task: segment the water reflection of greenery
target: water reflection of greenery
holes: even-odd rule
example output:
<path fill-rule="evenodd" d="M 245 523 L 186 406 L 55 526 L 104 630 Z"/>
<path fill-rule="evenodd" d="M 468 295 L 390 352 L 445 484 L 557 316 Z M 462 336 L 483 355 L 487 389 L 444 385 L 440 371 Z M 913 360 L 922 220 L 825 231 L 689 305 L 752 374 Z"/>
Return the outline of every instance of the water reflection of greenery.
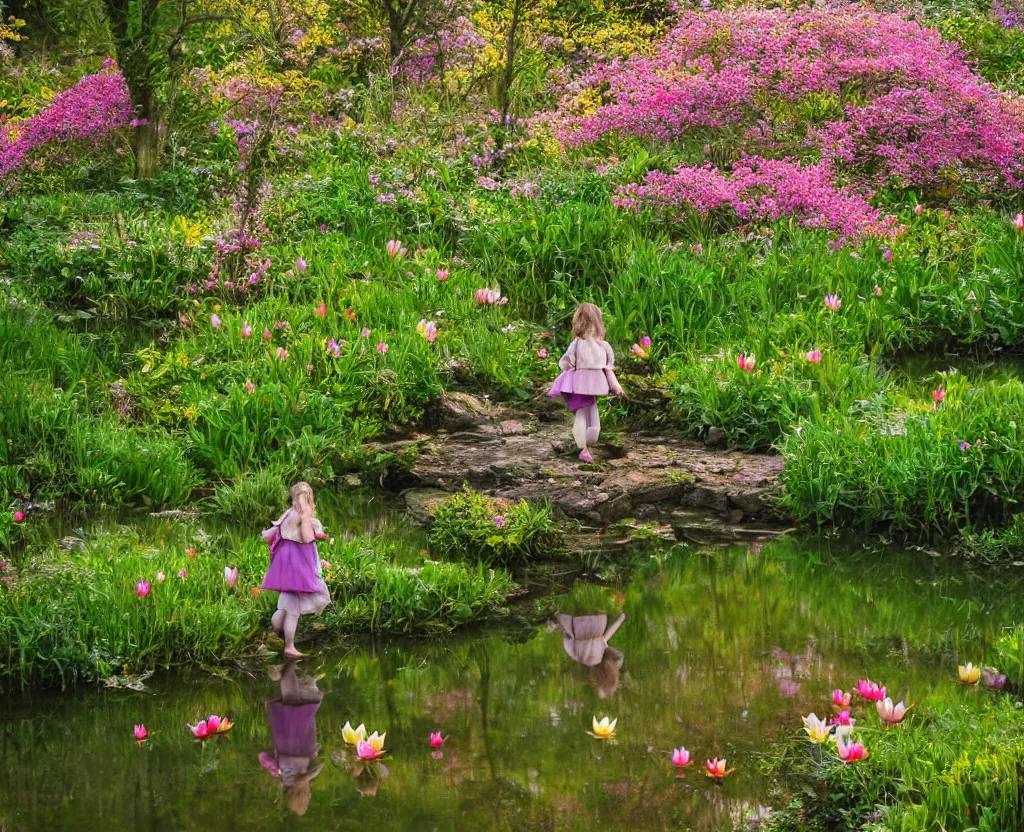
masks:
<path fill-rule="evenodd" d="M 952 684 L 954 652 L 982 660 L 990 635 L 1010 614 L 1006 586 L 999 594 L 937 564 L 884 553 L 811 552 L 800 542 L 784 542 L 761 549 L 680 554 L 623 589 L 582 585 L 558 602 L 567 609 L 601 603 L 603 612 L 625 611 L 628 621 L 610 642 L 625 654 L 620 689 L 602 700 L 587 670 L 565 655 L 558 631 L 539 632 L 526 642 L 496 634 L 440 641 L 370 644 L 315 663 L 326 695 L 318 715 L 318 738 L 327 761 L 342 748 L 341 727 L 347 719 L 388 733 L 390 775 L 372 800 L 359 797 L 349 768 L 330 763 L 315 784 L 307 821 L 331 827 L 539 829 L 720 828 L 763 795 L 767 784 L 756 774 L 754 758 L 799 729 L 799 714 L 828 706 L 828 691 L 869 675 L 917 701 Z M 268 740 L 264 703 L 272 687 L 262 680 L 235 679 L 213 684 L 161 683 L 157 696 L 120 692 L 41 701 L 4 719 L 4 757 L 12 762 L 0 776 L 0 817 L 66 826 L 73 810 L 58 795 L 74 788 L 78 815 L 102 824 L 223 827 L 230 817 L 242 829 L 274 825 L 286 811 L 279 791 L 255 761 Z M 183 726 L 205 712 L 225 712 L 239 723 L 230 740 L 196 748 Z M 585 734 L 593 714 L 619 717 L 619 742 L 603 745 Z M 710 784 L 699 769 L 704 757 L 718 754 L 739 769 L 722 787 Z M 681 743 L 691 749 L 697 762 L 684 781 L 673 778 L 667 752 Z M 153 740 L 141 751 L 130 740 L 130 725 L 142 719 L 149 725 Z M 449 737 L 442 760 L 431 758 L 426 735 L 439 728 Z"/>

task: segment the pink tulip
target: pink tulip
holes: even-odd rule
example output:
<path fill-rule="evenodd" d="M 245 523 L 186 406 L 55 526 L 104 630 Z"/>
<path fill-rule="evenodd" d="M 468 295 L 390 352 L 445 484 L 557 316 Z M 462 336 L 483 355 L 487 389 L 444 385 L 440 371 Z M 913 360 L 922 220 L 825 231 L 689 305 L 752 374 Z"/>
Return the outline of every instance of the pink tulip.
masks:
<path fill-rule="evenodd" d="M 835 689 L 832 693 L 833 706 L 838 710 L 842 710 L 849 707 L 851 702 L 851 694 L 843 692 L 841 689 Z"/>
<path fill-rule="evenodd" d="M 163 571 L 159 571 L 156 576 L 156 580 L 158 584 L 162 584 L 166 580 L 166 576 Z"/>
<path fill-rule="evenodd" d="M 450 272 L 450 270 L 446 268 L 442 269 L 436 269 L 436 276 L 439 281 L 444 281 L 448 279 Z"/>
<path fill-rule="evenodd" d="M 838 312 L 841 306 L 842 302 L 838 295 L 832 294 L 824 296 L 824 303 L 832 312 Z"/>
<path fill-rule="evenodd" d="M 541 348 L 537 353 L 538 358 L 542 359 L 546 359 L 547 357 L 547 351 L 545 348 Z"/>
<path fill-rule="evenodd" d="M 652 342 L 651 338 L 646 335 L 640 339 L 639 344 L 643 349 L 648 350 L 651 348 Z"/>
<path fill-rule="evenodd" d="M 932 395 L 933 401 L 937 404 L 943 403 L 946 393 L 945 388 L 940 386 L 940 388 L 932 391 Z"/>
<path fill-rule="evenodd" d="M 700 257 L 703 248 L 701 242 L 691 247 L 691 251 Z"/>
<path fill-rule="evenodd" d="M 241 337 L 246 338 L 250 337 L 252 333 L 252 329 L 250 325 L 244 322 L 240 333 Z"/>
<path fill-rule="evenodd" d="M 188 726 L 192 733 L 193 737 L 200 739 L 205 739 L 210 736 L 210 732 L 206 720 L 201 720 L 195 725 L 188 724 Z"/>
<path fill-rule="evenodd" d="M 365 740 L 359 740 L 356 746 L 358 758 L 365 761 L 374 761 L 383 755 L 383 751 L 378 749 Z"/>
<path fill-rule="evenodd" d="M 883 700 L 886 695 L 886 689 L 869 680 L 859 680 L 857 686 L 854 690 L 863 698 L 869 701 L 877 702 Z"/>
<path fill-rule="evenodd" d="M 879 716 L 882 721 L 888 724 L 897 724 L 902 722 L 909 708 L 901 701 L 894 705 L 891 698 L 887 697 L 883 700 L 876 702 L 876 709 Z"/>
<path fill-rule="evenodd" d="M 389 256 L 393 259 L 399 256 L 405 255 L 408 251 L 402 247 L 401 241 L 395 240 L 389 240 L 386 244 L 386 250 Z"/>
<path fill-rule="evenodd" d="M 13 519 L 15 523 L 20 523 L 24 521 L 26 514 L 22 511 L 16 511 L 13 515 Z"/>
<path fill-rule="evenodd" d="M 880 287 L 876 285 L 873 290 L 873 295 L 876 297 L 883 297 L 883 291 Z"/>
<path fill-rule="evenodd" d="M 383 354 L 387 352 L 389 348 L 388 344 L 385 342 L 379 342 L 376 348 L 376 352 Z"/>
<path fill-rule="evenodd" d="M 841 737 L 837 742 L 837 749 L 840 759 L 845 763 L 850 763 L 864 759 L 868 756 L 866 750 L 862 743 L 851 741 L 848 743 Z"/>
<path fill-rule="evenodd" d="M 645 359 L 649 356 L 647 352 L 640 344 L 632 344 L 631 353 L 632 355 L 638 358 Z"/>
<path fill-rule="evenodd" d="M 237 567 L 230 568 L 225 566 L 224 571 L 224 578 L 229 588 L 234 588 L 236 585 L 238 580 L 239 574 Z"/>
<path fill-rule="evenodd" d="M 503 528 L 506 521 L 504 516 L 499 514 L 492 517 L 492 520 L 495 526 L 499 529 Z"/>
<path fill-rule="evenodd" d="M 177 576 L 178 578 L 183 580 L 187 578 L 188 574 L 188 569 L 183 567 L 178 573 Z"/>
<path fill-rule="evenodd" d="M 332 569 L 332 565 L 324 559 L 320 559 L 319 563 L 322 569 L 326 571 L 330 571 Z"/>
<path fill-rule="evenodd" d="M 332 354 L 334 358 L 340 358 L 342 353 L 340 344 L 334 339 L 330 339 L 327 344 L 327 350 Z"/>
<path fill-rule="evenodd" d="M 307 269 L 307 264 L 305 260 L 300 255 L 295 262 L 295 269 L 301 273 L 304 273 Z"/>
<path fill-rule="evenodd" d="M 923 205 L 919 203 L 915 205 L 914 212 L 915 216 L 921 216 L 924 211 Z"/>
<path fill-rule="evenodd" d="M 322 304 L 315 310 L 318 317 L 324 318 L 326 314 L 326 304 Z"/>
<path fill-rule="evenodd" d="M 221 319 L 216 313 L 210 314 L 210 321 L 211 325 L 214 330 L 220 330 L 222 323 Z"/>
<path fill-rule="evenodd" d="M 740 354 L 737 358 L 737 366 L 742 370 L 749 373 L 754 371 L 756 360 L 755 356 L 752 354 L 748 355 Z"/>
<path fill-rule="evenodd" d="M 371 331 L 369 328 L 365 327 L 361 330 L 361 335 L 363 338 L 367 338 L 371 336 Z"/>
<path fill-rule="evenodd" d="M 836 716 L 832 718 L 831 723 L 832 725 L 848 726 L 853 724 L 853 720 L 851 718 L 851 712 L 848 710 L 843 710 L 838 712 Z"/>
<path fill-rule="evenodd" d="M 247 379 L 244 386 L 248 393 L 251 394 L 256 390 L 254 383 L 251 380 Z"/>
<path fill-rule="evenodd" d="M 671 761 L 674 766 L 678 768 L 688 767 L 692 763 L 690 752 L 684 747 L 673 749 L 671 756 Z"/>
<path fill-rule="evenodd" d="M 806 360 L 810 363 L 820 363 L 822 359 L 822 354 L 820 350 L 811 350 L 806 355 Z"/>
<path fill-rule="evenodd" d="M 888 261 L 886 262 L 892 263 L 893 257 L 891 250 L 887 248 L 883 253 L 883 257 Z"/>
<path fill-rule="evenodd" d="M 278 347 L 276 352 L 277 358 L 281 360 L 285 360 L 288 356 L 288 351 L 282 347 Z"/>
<path fill-rule="evenodd" d="M 151 590 L 151 584 L 144 580 L 140 580 L 137 585 L 136 592 L 138 597 L 145 597 L 149 595 Z"/>
<path fill-rule="evenodd" d="M 1024 213 L 1018 213 L 1013 221 L 1013 226 L 1019 231 L 1024 231 Z"/>
<path fill-rule="evenodd" d="M 272 339 L 272 334 L 270 330 L 265 328 L 263 335 L 264 340 L 268 341 Z"/>
<path fill-rule="evenodd" d="M 444 739 L 441 732 L 434 732 L 430 734 L 429 742 L 431 748 L 441 748 L 444 744 Z"/>
<path fill-rule="evenodd" d="M 216 733 L 220 727 L 220 721 L 219 717 L 215 715 L 210 715 L 206 721 L 207 729 L 210 734 Z"/>
<path fill-rule="evenodd" d="M 144 724 L 138 724 L 134 726 L 134 735 L 135 739 L 141 742 L 143 740 L 148 736 L 147 730 Z"/>

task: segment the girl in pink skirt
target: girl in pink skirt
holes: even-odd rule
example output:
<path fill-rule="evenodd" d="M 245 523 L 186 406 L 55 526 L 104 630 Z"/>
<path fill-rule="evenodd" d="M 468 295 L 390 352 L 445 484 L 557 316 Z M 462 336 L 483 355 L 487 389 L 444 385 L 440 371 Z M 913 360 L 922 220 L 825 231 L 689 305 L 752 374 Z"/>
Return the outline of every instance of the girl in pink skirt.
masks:
<path fill-rule="evenodd" d="M 605 332 L 601 310 L 592 303 L 580 303 L 573 317 L 572 326 L 574 338 L 558 364 L 563 372 L 555 379 L 548 396 L 561 396 L 575 415 L 573 437 L 580 450 L 579 459 L 587 463 L 594 462 L 588 446 L 597 442 L 600 432 L 600 421 L 597 403 L 598 397 L 611 395 L 624 396 L 623 391 L 614 374 L 614 355 L 611 347 L 604 339 Z"/>
<path fill-rule="evenodd" d="M 305 614 L 319 615 L 331 600 L 323 577 L 315 540 L 329 539 L 315 515 L 313 491 L 308 483 L 300 482 L 291 488 L 292 506 L 263 535 L 271 550 L 271 563 L 260 588 L 279 592 L 278 608 L 271 621 L 274 632 L 283 636 L 285 643 L 284 655 L 292 659 L 304 656 L 295 647 L 294 642 L 299 616 Z"/>

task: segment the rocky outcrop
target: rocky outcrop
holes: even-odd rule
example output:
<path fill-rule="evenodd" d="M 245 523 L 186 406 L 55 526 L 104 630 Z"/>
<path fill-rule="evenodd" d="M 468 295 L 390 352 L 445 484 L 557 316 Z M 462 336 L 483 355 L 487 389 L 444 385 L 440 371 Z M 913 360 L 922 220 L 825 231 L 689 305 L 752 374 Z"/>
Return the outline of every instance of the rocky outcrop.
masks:
<path fill-rule="evenodd" d="M 779 456 L 741 453 L 715 449 L 674 436 L 633 434 L 611 437 L 594 448 L 595 465 L 581 464 L 572 445 L 567 418 L 561 424 L 541 423 L 533 414 L 496 407 L 464 394 L 443 399 L 434 412 L 446 415 L 434 422 L 448 427 L 435 433 L 419 435 L 387 445 L 384 450 L 410 453 L 413 459 L 408 473 L 417 489 L 431 489 L 410 497 L 416 514 L 426 512 L 440 496 L 468 486 L 488 494 L 514 499 L 548 500 L 568 516 L 590 523 L 605 524 L 625 518 L 649 519 L 657 517 L 669 523 L 672 512 L 686 514 L 692 527 L 692 512 L 715 515 L 717 523 L 767 525 L 782 523 L 784 516 L 776 504 L 777 480 L 783 464 Z"/>

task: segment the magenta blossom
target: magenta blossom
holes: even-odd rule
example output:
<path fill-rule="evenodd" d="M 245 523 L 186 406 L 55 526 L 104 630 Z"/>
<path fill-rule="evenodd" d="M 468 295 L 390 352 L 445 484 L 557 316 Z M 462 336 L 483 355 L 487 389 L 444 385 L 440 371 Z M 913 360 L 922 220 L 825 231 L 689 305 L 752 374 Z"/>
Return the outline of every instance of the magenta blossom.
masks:
<path fill-rule="evenodd" d="M 307 269 L 307 263 L 303 257 L 300 256 L 296 258 L 295 265 L 295 269 L 301 273 L 304 273 Z"/>
<path fill-rule="evenodd" d="M 652 345 L 652 341 L 649 336 L 645 335 L 640 339 L 639 344 L 644 350 L 649 350 Z"/>
<path fill-rule="evenodd" d="M 137 597 L 147 597 L 151 591 L 151 585 L 148 581 L 140 580 L 137 585 L 136 590 Z"/>
<path fill-rule="evenodd" d="M 401 241 L 397 240 L 389 240 L 386 244 L 385 248 L 389 256 L 393 259 L 400 256 L 404 256 L 407 252 L 407 249 L 403 247 Z"/>
<path fill-rule="evenodd" d="M 842 302 L 838 295 L 833 294 L 829 294 L 824 297 L 824 303 L 827 308 L 834 312 L 838 312 L 842 304 Z"/>
<path fill-rule="evenodd" d="M 383 354 L 387 352 L 389 348 L 388 344 L 385 342 L 379 342 L 376 348 L 376 352 Z"/>
<path fill-rule="evenodd" d="M 820 350 L 812 350 L 806 353 L 806 360 L 810 363 L 820 363 L 822 360 L 822 354 Z"/>
<path fill-rule="evenodd" d="M 756 362 L 756 357 L 752 354 L 747 355 L 743 354 L 737 355 L 737 365 L 739 369 L 749 373 L 754 371 Z"/>
<path fill-rule="evenodd" d="M 431 732 L 429 739 L 429 743 L 431 748 L 441 748 L 444 744 L 444 739 L 441 732 Z"/>
<path fill-rule="evenodd" d="M 272 334 L 270 330 L 265 328 L 263 335 L 264 340 L 268 341 L 272 339 Z"/>
<path fill-rule="evenodd" d="M 316 308 L 315 313 L 318 317 L 323 318 L 326 316 L 326 305 L 322 303 Z"/>
<path fill-rule="evenodd" d="M 492 517 L 492 521 L 497 528 L 500 529 L 504 527 L 506 520 L 504 516 L 499 514 Z"/>
<path fill-rule="evenodd" d="M 20 523 L 24 521 L 25 517 L 25 513 L 21 511 L 16 511 L 13 515 L 13 519 L 15 523 Z"/>
<path fill-rule="evenodd" d="M 678 768 L 684 768 L 689 766 L 692 762 L 690 752 L 684 747 L 672 749 L 671 758 L 672 765 Z"/>
<path fill-rule="evenodd" d="M 249 379 L 247 379 L 244 385 L 246 390 L 250 395 L 256 390 L 254 383 Z"/>
<path fill-rule="evenodd" d="M 883 257 L 888 261 L 886 262 L 892 263 L 893 259 L 892 253 L 890 249 L 886 248 L 883 253 Z"/>
<path fill-rule="evenodd" d="M 210 317 L 210 321 L 211 325 L 214 330 L 218 330 L 221 328 L 222 324 L 221 318 L 214 312 Z"/>
<path fill-rule="evenodd" d="M 148 735 L 148 732 L 144 724 L 138 724 L 134 726 L 133 732 L 135 739 L 140 742 L 146 739 Z"/>
<path fill-rule="evenodd" d="M 877 702 L 883 700 L 886 696 L 886 689 L 871 681 L 872 680 L 858 680 L 858 684 L 854 691 L 867 701 Z"/>
<path fill-rule="evenodd" d="M 444 281 L 448 279 L 450 271 L 447 267 L 443 269 L 436 269 L 436 276 L 439 281 Z"/>
<path fill-rule="evenodd" d="M 363 338 L 367 338 L 371 336 L 371 331 L 369 328 L 365 327 L 361 330 L 361 335 Z"/>
<path fill-rule="evenodd" d="M 546 359 L 548 354 L 546 348 L 542 348 L 537 351 L 538 358 L 542 359 Z"/>
<path fill-rule="evenodd" d="M 1024 213 L 1018 213 L 1015 217 L 1012 222 L 1013 226 L 1019 231 L 1024 232 Z"/>
<path fill-rule="evenodd" d="M 252 333 L 252 328 L 247 322 L 243 322 L 243 325 L 240 332 L 241 337 L 246 338 L 250 337 Z"/>

